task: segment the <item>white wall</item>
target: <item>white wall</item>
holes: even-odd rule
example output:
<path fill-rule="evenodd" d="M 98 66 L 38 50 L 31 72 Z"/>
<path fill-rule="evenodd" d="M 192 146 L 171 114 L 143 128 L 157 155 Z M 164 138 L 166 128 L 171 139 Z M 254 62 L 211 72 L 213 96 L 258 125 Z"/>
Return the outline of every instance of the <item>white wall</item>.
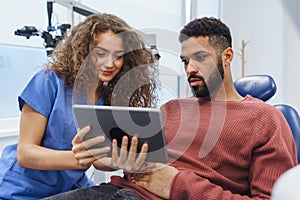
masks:
<path fill-rule="evenodd" d="M 283 27 L 283 43 L 282 54 L 283 58 L 282 71 L 282 101 L 292 105 L 296 107 L 299 113 L 300 109 L 300 84 L 298 83 L 299 77 L 300 55 L 299 57 L 300 47 L 300 18 L 299 14 L 300 2 L 297 0 L 282 0 L 284 14 L 283 19 L 284 24 Z"/>
<path fill-rule="evenodd" d="M 293 20 L 290 11 L 282 4 L 289 4 L 291 0 L 245 0 L 241 1 L 233 0 L 223 0 L 223 7 L 221 17 L 231 28 L 233 39 L 233 44 L 236 54 L 240 51 L 242 40 L 249 41 L 246 47 L 246 64 L 245 75 L 258 74 L 270 74 L 275 79 L 278 90 L 276 94 L 270 101 L 270 103 L 285 103 L 290 104 L 300 111 L 300 101 L 299 84 L 296 82 L 299 71 L 299 55 L 298 57 L 300 39 L 299 36 L 299 30 Z M 241 77 L 241 59 L 236 55 L 232 67 L 233 74 L 235 79 Z M 298 8 L 300 5 L 298 2 Z"/>
<path fill-rule="evenodd" d="M 19 118 L 17 117 L 13 118 L 7 118 L 3 119 L 3 117 L 0 121 L 0 128 L 1 126 L 0 133 L 0 157 L 2 152 L 2 151 L 5 146 L 11 144 L 15 143 L 17 141 L 19 133 Z"/>
<path fill-rule="evenodd" d="M 282 54 L 283 44 L 283 9 L 280 0 L 246 0 L 242 1 L 230 0 L 224 0 L 222 18 L 231 28 L 233 39 L 233 46 L 236 53 L 232 68 L 235 79 L 241 77 L 241 58 L 236 54 L 240 53 L 240 49 L 242 44 L 242 40 L 249 41 L 245 50 L 246 61 L 245 68 L 245 75 L 256 74 L 269 74 L 273 76 L 278 86 L 278 91 L 272 100 L 282 101 L 282 70 L 283 58 Z"/>
<path fill-rule="evenodd" d="M 46 53 L 43 48 L 27 47 L 23 46 L 9 45 L 0 44 L 0 91 L 2 95 L 3 93 L 3 98 L 0 98 L 0 118 L 13 117 L 19 116 L 20 113 L 18 105 L 18 96 L 24 88 L 27 83 L 34 73 L 41 68 L 46 61 Z"/>

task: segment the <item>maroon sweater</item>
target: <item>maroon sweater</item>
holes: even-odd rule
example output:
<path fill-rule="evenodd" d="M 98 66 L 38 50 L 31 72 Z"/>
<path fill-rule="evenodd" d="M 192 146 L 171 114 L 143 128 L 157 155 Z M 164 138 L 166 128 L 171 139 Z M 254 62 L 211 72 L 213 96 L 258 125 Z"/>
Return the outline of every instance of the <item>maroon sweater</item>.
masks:
<path fill-rule="evenodd" d="M 165 120 L 164 128 L 168 145 L 168 151 L 170 159 L 170 165 L 175 167 L 180 171 L 173 181 L 170 193 L 170 199 L 220 200 L 235 199 L 269 199 L 273 185 L 276 180 L 282 173 L 296 165 L 297 165 L 295 145 L 291 131 L 283 115 L 276 109 L 272 106 L 248 95 L 243 101 L 237 102 L 213 102 L 200 100 L 196 98 L 189 98 L 172 100 L 163 105 L 161 109 Z M 130 174 L 126 174 L 124 178 L 113 176 L 110 184 L 133 189 L 138 194 L 145 199 L 161 199 L 129 181 Z"/>

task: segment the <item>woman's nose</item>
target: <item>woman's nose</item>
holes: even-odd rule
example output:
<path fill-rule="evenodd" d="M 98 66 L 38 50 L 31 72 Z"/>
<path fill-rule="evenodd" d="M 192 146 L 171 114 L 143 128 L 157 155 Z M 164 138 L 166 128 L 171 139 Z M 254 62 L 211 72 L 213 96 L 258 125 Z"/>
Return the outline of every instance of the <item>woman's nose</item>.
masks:
<path fill-rule="evenodd" d="M 107 56 L 107 58 L 105 62 L 105 67 L 109 68 L 112 67 L 113 67 L 114 61 L 113 57 L 111 56 Z"/>

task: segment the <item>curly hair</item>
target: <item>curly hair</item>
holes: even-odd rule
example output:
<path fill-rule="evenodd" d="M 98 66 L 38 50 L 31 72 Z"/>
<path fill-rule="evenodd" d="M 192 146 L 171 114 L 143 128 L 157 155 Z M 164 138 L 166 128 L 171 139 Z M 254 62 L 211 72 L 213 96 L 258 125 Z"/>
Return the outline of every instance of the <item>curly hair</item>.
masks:
<path fill-rule="evenodd" d="M 222 22 L 220 20 L 213 17 L 204 17 L 202 18 L 193 20 L 186 25 L 185 24 L 184 28 L 180 31 L 179 40 L 181 43 L 186 40 L 190 37 L 204 36 L 208 36 L 210 44 L 214 47 L 215 50 L 219 53 L 223 51 L 228 47 L 232 47 L 232 40 L 230 31 L 229 27 Z"/>
<path fill-rule="evenodd" d="M 158 71 L 153 54 L 146 46 L 141 36 L 123 20 L 112 14 L 92 14 L 70 30 L 69 34 L 64 36 L 62 40 L 58 44 L 51 55 L 51 59 L 47 65 L 48 70 L 52 69 L 61 77 L 65 78 L 66 85 L 75 88 L 79 91 L 83 92 L 88 85 L 91 74 L 91 70 L 89 58 L 91 52 L 91 48 L 97 44 L 97 34 L 110 31 L 120 35 L 123 41 L 125 54 L 124 55 L 124 62 L 121 71 L 106 85 L 99 85 L 95 92 L 104 93 L 104 105 L 117 105 L 137 107 L 155 107 L 157 102 L 156 92 Z M 116 84 L 121 85 L 117 82 L 122 78 L 122 90 L 114 91 Z M 123 76 L 133 69 L 137 69 L 138 73 L 128 73 L 131 75 Z M 119 99 L 117 102 L 113 99 Z M 140 83 L 137 87 L 137 83 Z"/>

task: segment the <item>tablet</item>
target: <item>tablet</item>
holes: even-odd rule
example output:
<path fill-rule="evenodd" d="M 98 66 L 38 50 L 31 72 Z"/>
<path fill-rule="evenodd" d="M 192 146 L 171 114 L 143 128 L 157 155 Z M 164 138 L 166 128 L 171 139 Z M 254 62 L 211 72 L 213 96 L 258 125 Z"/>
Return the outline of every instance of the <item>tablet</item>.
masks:
<path fill-rule="evenodd" d="M 148 143 L 148 151 L 146 159 L 147 162 L 155 162 L 168 163 L 168 156 L 166 148 L 166 144 L 160 108 L 123 107 L 117 106 L 82 105 L 75 104 L 73 108 L 74 115 L 78 128 L 82 128 L 88 125 L 91 125 L 91 131 L 82 139 L 84 140 L 101 135 L 104 135 L 106 138 L 105 142 L 91 148 L 107 146 L 111 147 L 112 139 L 117 139 L 119 148 L 120 149 L 122 138 L 125 134 L 129 139 L 128 150 L 130 147 L 130 142 L 133 135 L 138 137 L 138 151 L 139 153 L 143 143 Z M 109 155 L 111 157 L 111 151 Z"/>

